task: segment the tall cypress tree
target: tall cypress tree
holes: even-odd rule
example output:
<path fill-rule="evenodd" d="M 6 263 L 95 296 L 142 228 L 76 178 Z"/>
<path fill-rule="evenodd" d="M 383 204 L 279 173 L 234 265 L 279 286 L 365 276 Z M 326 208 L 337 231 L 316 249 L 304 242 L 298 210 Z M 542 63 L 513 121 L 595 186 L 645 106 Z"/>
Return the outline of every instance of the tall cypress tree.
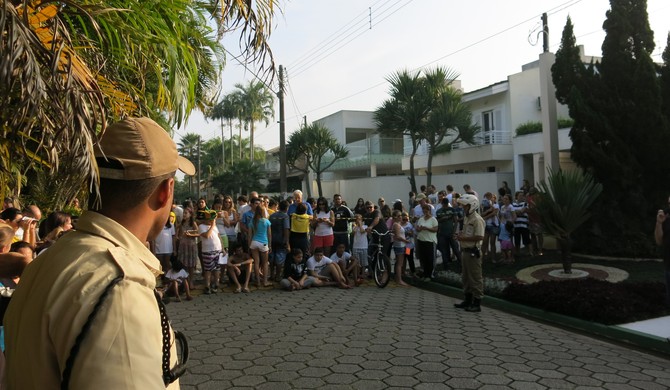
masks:
<path fill-rule="evenodd" d="M 581 167 L 590 173 L 603 185 L 604 195 L 594 211 L 594 223 L 589 231 L 596 235 L 583 234 L 591 243 L 600 236 L 602 249 L 622 250 L 610 243 L 618 242 L 629 248 L 650 241 L 649 227 L 659 203 L 670 194 L 670 159 L 665 158 L 665 150 L 670 140 L 670 130 L 662 112 L 661 84 L 656 67 L 651 58 L 654 47 L 653 32 L 649 26 L 645 0 L 610 0 L 611 8 L 603 25 L 606 35 L 602 47 L 603 57 L 599 63 L 586 65 L 581 62 L 569 19 L 565 27 L 561 46 L 556 56 L 556 63 L 552 70 L 552 76 L 557 88 L 557 99 L 567 105 L 575 122 L 570 134 L 573 143 L 571 151 L 572 159 Z"/>
<path fill-rule="evenodd" d="M 661 76 L 662 109 L 664 116 L 666 120 L 670 121 L 670 32 L 667 37 L 666 47 L 663 53 L 662 58 L 664 62 L 660 72 Z"/>

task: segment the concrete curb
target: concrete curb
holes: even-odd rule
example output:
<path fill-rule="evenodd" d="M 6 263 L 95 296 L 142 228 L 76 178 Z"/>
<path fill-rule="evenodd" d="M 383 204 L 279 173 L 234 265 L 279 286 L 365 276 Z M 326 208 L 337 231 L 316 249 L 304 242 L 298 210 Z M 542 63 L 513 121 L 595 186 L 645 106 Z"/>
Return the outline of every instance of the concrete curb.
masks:
<path fill-rule="evenodd" d="M 586 321 L 563 315 L 503 300 L 498 298 L 488 296 L 482 301 L 482 305 L 535 320 L 568 328 L 617 342 L 629 344 L 644 350 L 670 356 L 670 340 L 624 328 L 614 325 L 610 326 L 594 322 Z M 427 282 L 411 279 L 404 280 L 416 287 L 452 297 L 463 299 L 462 289 L 434 282 Z"/>

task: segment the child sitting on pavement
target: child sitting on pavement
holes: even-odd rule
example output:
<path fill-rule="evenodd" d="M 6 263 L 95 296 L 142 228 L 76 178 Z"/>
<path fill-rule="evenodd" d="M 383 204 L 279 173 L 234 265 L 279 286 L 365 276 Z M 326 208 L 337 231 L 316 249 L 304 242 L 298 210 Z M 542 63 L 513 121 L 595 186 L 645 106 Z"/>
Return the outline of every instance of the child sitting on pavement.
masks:
<path fill-rule="evenodd" d="M 165 275 L 167 281 L 164 294 L 173 293 L 179 303 L 181 302 L 180 291 L 186 292 L 186 300 L 191 301 L 193 298 L 190 293 L 190 287 L 188 281 L 189 274 L 184 268 L 183 264 L 174 257 L 171 261 L 171 269 L 168 270 Z"/>
<path fill-rule="evenodd" d="M 229 255 L 227 265 L 226 265 L 230 280 L 235 284 L 235 288 L 234 292 L 238 293 L 242 292 L 250 294 L 249 285 L 253 263 L 253 259 L 249 254 L 244 252 L 244 249 L 241 243 L 235 242 L 230 244 L 231 255 Z M 240 279 L 244 279 L 244 283 L 242 287 L 240 284 Z"/>
<path fill-rule="evenodd" d="M 303 261 L 304 257 L 301 249 L 294 249 L 291 253 L 291 260 L 285 262 L 283 279 L 280 282 L 281 288 L 290 291 L 299 290 L 303 288 L 308 288 L 314 284 L 315 284 L 315 278 L 307 275 L 306 262 Z"/>
<path fill-rule="evenodd" d="M 338 265 L 345 279 L 348 279 L 349 275 L 353 276 L 353 279 L 356 286 L 360 285 L 359 276 L 359 270 L 360 268 L 359 261 L 349 253 L 345 251 L 345 244 L 340 244 L 336 247 L 336 251 L 332 254 L 330 258 Z"/>
<path fill-rule="evenodd" d="M 307 264 L 307 268 L 310 275 L 316 279 L 315 286 L 328 285 L 332 285 L 336 284 L 343 289 L 353 288 L 347 284 L 347 279 L 343 276 L 339 267 L 329 258 L 324 256 L 323 249 L 319 247 L 315 248 L 313 256 L 308 259 Z"/>

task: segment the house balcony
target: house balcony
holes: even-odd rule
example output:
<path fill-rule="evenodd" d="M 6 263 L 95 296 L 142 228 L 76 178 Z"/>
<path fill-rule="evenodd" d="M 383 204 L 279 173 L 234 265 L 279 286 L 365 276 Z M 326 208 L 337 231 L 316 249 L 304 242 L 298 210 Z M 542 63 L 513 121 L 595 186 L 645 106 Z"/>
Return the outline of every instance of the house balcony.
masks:
<path fill-rule="evenodd" d="M 347 158 L 339 159 L 327 170 L 332 171 L 353 171 L 368 170 L 371 166 L 375 166 L 378 171 L 389 170 L 399 171 L 403 155 L 403 140 L 399 138 L 384 138 L 376 136 L 344 145 L 349 152 Z M 328 165 L 332 160 L 332 155 L 326 155 L 322 162 L 322 166 Z"/>
<path fill-rule="evenodd" d="M 511 132 L 507 131 L 492 131 L 480 133 L 475 140 L 475 144 L 469 145 L 463 142 L 454 144 L 451 151 L 447 153 L 438 154 L 433 157 L 432 165 L 434 172 L 440 172 L 448 169 L 449 171 L 467 168 L 469 166 L 495 166 L 505 162 L 511 162 L 513 157 L 513 149 Z M 416 170 L 427 169 L 428 157 L 427 148 L 421 148 L 417 151 L 414 162 Z M 406 150 L 402 165 L 403 170 L 409 170 L 409 154 Z"/>

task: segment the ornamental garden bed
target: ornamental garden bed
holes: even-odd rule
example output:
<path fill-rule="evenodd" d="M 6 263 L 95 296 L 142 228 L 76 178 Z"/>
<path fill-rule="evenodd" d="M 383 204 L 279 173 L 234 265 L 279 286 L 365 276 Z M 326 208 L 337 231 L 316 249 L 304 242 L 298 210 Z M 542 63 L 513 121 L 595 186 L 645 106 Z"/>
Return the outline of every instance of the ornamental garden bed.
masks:
<path fill-rule="evenodd" d="M 665 286 L 663 282 L 663 263 L 658 261 L 585 259 L 573 255 L 573 261 L 577 262 L 588 275 L 581 278 L 562 280 L 551 275 L 551 264 L 560 264 L 560 254 L 556 251 L 547 251 L 543 256 L 525 257 L 518 257 L 514 264 L 506 265 L 484 263 L 483 272 L 485 279 L 485 294 L 511 302 L 583 320 L 609 325 L 622 324 L 670 315 L 670 308 L 664 304 Z M 462 287 L 460 280 L 460 265 L 453 262 L 448 264 L 448 269 L 438 272 L 435 282 L 459 288 Z M 529 284 L 527 277 L 519 278 L 530 267 L 537 269 L 530 274 L 539 282 Z M 615 283 L 607 281 L 608 277 L 614 280 L 626 279 Z M 581 269 L 575 264 L 574 269 Z M 537 267 L 544 264 L 548 267 Z"/>

